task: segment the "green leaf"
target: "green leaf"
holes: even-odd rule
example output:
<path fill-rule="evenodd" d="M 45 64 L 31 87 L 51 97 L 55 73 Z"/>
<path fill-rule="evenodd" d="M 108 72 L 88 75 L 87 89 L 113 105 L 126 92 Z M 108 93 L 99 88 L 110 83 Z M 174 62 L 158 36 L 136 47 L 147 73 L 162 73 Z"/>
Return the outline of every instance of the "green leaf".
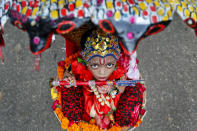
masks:
<path fill-rule="evenodd" d="M 78 62 L 84 64 L 82 65 L 86 66 L 86 61 L 80 58 L 78 58 Z"/>

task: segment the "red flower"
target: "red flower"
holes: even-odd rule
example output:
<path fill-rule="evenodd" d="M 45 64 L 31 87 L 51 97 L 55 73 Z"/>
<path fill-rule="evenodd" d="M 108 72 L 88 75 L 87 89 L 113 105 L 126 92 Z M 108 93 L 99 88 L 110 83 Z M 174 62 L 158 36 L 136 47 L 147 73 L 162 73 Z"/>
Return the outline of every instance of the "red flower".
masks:
<path fill-rule="evenodd" d="M 75 76 L 79 76 L 81 80 L 88 80 L 86 81 L 91 80 L 93 79 L 93 75 L 92 74 L 86 67 L 87 66 L 85 66 L 81 63 L 80 63 L 76 60 L 74 61 L 73 61 L 71 65 L 72 71 Z"/>
<path fill-rule="evenodd" d="M 113 72 L 110 76 L 109 79 L 110 80 L 118 79 L 124 75 L 125 75 L 126 72 L 125 69 L 123 69 L 121 65 L 118 63 L 117 64 L 117 69 L 114 71 Z"/>
<path fill-rule="evenodd" d="M 65 61 L 59 61 L 58 64 L 58 66 L 64 67 L 65 63 Z"/>
<path fill-rule="evenodd" d="M 76 59 L 74 62 L 73 60 L 71 66 L 73 74 L 77 77 L 78 77 L 82 80 L 87 80 L 85 81 L 93 80 L 94 76 L 92 74 L 90 70 L 88 70 L 86 66 L 85 66 L 81 63 L 79 63 Z M 126 71 L 125 70 L 121 65 L 121 64 L 117 62 L 117 69 L 114 71 L 113 72 L 108 79 L 109 80 L 111 80 L 118 79 L 124 75 L 125 75 Z"/>
<path fill-rule="evenodd" d="M 82 115 L 82 119 L 85 121 L 90 121 L 91 118 L 90 117 L 85 111 Z"/>
<path fill-rule="evenodd" d="M 144 115 L 146 111 L 145 109 L 141 109 L 140 111 L 140 115 Z"/>

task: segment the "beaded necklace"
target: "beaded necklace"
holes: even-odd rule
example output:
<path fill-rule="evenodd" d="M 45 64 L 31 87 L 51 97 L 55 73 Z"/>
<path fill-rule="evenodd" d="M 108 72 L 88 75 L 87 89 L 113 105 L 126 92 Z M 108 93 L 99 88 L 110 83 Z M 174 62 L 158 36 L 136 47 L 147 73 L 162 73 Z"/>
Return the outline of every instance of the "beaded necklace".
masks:
<path fill-rule="evenodd" d="M 111 93 L 110 91 L 106 97 L 102 94 L 98 92 L 98 90 L 95 86 L 95 85 L 91 86 L 90 87 L 92 91 L 93 91 L 96 96 L 96 97 L 103 107 L 105 104 L 108 105 L 110 108 L 110 105 L 109 100 L 116 97 L 117 93 L 117 90 L 112 90 Z"/>

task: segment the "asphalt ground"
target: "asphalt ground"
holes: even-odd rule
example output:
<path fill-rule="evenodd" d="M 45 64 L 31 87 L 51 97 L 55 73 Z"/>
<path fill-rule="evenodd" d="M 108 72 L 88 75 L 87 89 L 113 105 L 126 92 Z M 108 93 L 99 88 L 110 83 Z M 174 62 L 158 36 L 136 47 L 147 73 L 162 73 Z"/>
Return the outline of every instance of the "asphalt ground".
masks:
<path fill-rule="evenodd" d="M 197 80 L 197 39 L 194 32 L 188 27 L 184 23 L 177 15 L 174 19 L 168 27 L 162 32 L 158 34 L 141 41 L 141 43 L 138 47 L 139 68 L 141 73 L 146 81 L 147 91 L 147 101 L 146 106 L 147 112 L 142 124 L 135 131 L 196 131 L 197 127 Z M 56 37 L 56 41 L 51 46 L 51 48 L 44 52 L 41 59 L 40 72 L 34 71 L 34 57 L 29 50 L 29 41 L 27 33 L 21 31 L 14 27 L 8 22 L 5 27 L 5 32 L 3 36 L 5 40 L 6 46 L 3 50 L 5 60 L 5 64 L 0 64 L 0 131 L 61 131 L 61 127 L 57 119 L 52 110 L 52 101 L 50 97 L 50 90 L 48 82 L 50 77 L 56 77 L 56 72 L 57 62 L 64 59 L 65 55 L 65 50 L 61 48 L 65 48 L 65 43 L 63 38 L 59 36 Z"/>

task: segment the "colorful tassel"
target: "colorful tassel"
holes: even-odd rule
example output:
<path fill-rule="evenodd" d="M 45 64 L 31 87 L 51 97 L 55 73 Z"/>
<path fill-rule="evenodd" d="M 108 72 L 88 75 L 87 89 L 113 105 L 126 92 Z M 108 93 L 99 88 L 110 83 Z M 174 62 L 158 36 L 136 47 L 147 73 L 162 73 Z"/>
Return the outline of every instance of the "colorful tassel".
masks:
<path fill-rule="evenodd" d="M 35 59 L 34 68 L 37 72 L 39 72 L 40 66 L 40 64 L 41 54 L 37 55 L 36 55 Z"/>

